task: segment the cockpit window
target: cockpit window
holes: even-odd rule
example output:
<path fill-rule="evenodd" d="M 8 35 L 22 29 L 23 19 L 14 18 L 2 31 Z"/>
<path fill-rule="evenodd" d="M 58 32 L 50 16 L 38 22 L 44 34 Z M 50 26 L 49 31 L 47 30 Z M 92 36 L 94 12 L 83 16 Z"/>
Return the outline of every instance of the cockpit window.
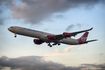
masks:
<path fill-rule="evenodd" d="M 9 27 L 12 28 L 14 27 Z"/>

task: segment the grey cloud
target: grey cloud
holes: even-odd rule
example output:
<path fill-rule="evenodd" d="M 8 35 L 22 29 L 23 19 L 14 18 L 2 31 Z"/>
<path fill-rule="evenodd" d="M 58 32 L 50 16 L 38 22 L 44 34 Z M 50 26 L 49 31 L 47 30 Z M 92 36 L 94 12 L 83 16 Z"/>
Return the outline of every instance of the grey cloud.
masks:
<path fill-rule="evenodd" d="M 15 0 L 0 0 L 0 5 L 4 5 L 6 7 L 4 8 L 9 8 L 9 7 L 14 5 L 15 4 Z"/>
<path fill-rule="evenodd" d="M 91 66 L 98 68 L 105 69 L 105 64 L 80 64 L 83 65 L 86 67 L 93 67 Z"/>
<path fill-rule="evenodd" d="M 57 18 L 63 18 L 64 16 L 60 14 L 55 16 Z"/>
<path fill-rule="evenodd" d="M 4 23 L 4 19 L 2 18 L 0 18 L 0 25 L 3 25 Z"/>
<path fill-rule="evenodd" d="M 0 0 L 0 6 L 2 3 L 5 4 L 7 6 L 11 5 L 14 1 L 15 0 Z"/>
<path fill-rule="evenodd" d="M 3 25 L 5 20 L 11 19 L 11 17 L 9 16 L 7 17 L 0 17 L 0 25 Z"/>
<path fill-rule="evenodd" d="M 12 12 L 11 14 L 13 18 L 18 19 L 24 19 L 26 23 L 27 22 L 28 22 L 32 24 L 40 23 L 44 21 L 46 21 L 54 15 L 54 13 L 62 13 L 68 10 L 71 10 L 73 8 L 85 7 L 86 8 L 93 8 L 94 5 L 100 2 L 98 1 L 100 0 L 20 0 L 24 3 L 23 4 L 15 5 L 10 7 L 10 8 Z"/>
<path fill-rule="evenodd" d="M 0 14 L 3 12 L 0 8 Z"/>
<path fill-rule="evenodd" d="M 92 66 L 96 67 L 98 65 L 92 64 L 80 64 L 83 65 L 87 67 Z"/>
<path fill-rule="evenodd" d="M 83 26 L 83 24 L 78 23 L 76 24 L 72 24 L 70 25 L 64 30 L 69 31 L 72 29 L 77 26 L 78 28 L 79 26 L 79 28 Z"/>
<path fill-rule="evenodd" d="M 42 57 L 38 56 L 26 56 L 15 58 L 9 58 L 5 56 L 4 56 L 0 58 L 0 66 L 7 67 L 11 67 L 13 69 L 17 68 L 21 68 L 23 70 L 31 70 L 29 69 L 33 70 L 38 69 L 39 70 L 43 70 L 47 69 L 47 70 L 51 68 L 52 70 L 53 68 L 58 69 L 64 67 L 64 65 L 56 63 L 49 61 L 45 61 Z"/>
<path fill-rule="evenodd" d="M 103 53 L 99 54 L 102 55 L 103 55 Z"/>
<path fill-rule="evenodd" d="M 0 59 L 2 60 L 6 60 L 8 58 L 6 56 L 2 56 Z"/>
<path fill-rule="evenodd" d="M 4 9 L 5 8 L 5 9 L 8 8 L 9 8 L 14 5 L 14 0 L 0 0 L 0 6 L 1 10 L 0 8 L 0 14 L 2 14 Z M 8 18 L 3 16 L 1 17 L 0 15 L 0 25 L 3 25 L 4 24 L 4 20 L 8 19 Z M 1 5 L 2 5 L 6 7 L 2 7 L 4 8 L 2 9 Z"/>
<path fill-rule="evenodd" d="M 0 66 L 0 70 L 4 69 L 2 68 L 4 67 Z"/>
<path fill-rule="evenodd" d="M 75 26 L 75 25 L 72 24 L 70 25 L 64 30 L 69 31 Z"/>
<path fill-rule="evenodd" d="M 42 58 L 44 57 L 36 56 L 24 56 L 16 58 L 9 58 L 5 56 L 2 56 L 0 59 L 0 69 L 3 69 L 5 67 L 10 67 L 11 69 L 12 70 L 16 69 L 17 70 L 17 69 L 26 70 L 82 70 L 84 68 L 89 68 L 90 66 L 94 68 L 96 67 L 97 68 L 105 69 L 105 64 L 81 64 L 81 66 L 77 67 L 73 67 L 69 66 L 67 67 L 62 64 L 57 63 L 50 61 L 46 61 Z"/>
<path fill-rule="evenodd" d="M 80 29 L 83 25 L 83 24 L 77 23 L 77 25 Z"/>

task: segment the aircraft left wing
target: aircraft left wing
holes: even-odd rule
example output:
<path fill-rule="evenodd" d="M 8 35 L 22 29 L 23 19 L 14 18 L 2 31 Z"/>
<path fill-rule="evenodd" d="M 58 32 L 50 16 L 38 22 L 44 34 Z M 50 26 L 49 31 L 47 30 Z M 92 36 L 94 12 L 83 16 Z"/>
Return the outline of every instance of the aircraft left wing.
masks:
<path fill-rule="evenodd" d="M 75 36 L 80 33 L 92 30 L 94 28 L 90 28 L 90 29 L 80 31 L 74 32 L 69 33 L 65 32 L 63 34 L 55 35 L 53 36 L 56 37 L 57 40 L 61 40 L 61 39 L 73 36 Z"/>

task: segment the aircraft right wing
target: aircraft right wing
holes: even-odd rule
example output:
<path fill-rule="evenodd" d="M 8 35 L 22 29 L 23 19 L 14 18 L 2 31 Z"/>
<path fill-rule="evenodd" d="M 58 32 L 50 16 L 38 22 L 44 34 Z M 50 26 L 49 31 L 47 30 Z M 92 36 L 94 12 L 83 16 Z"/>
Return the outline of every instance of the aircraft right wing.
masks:
<path fill-rule="evenodd" d="M 74 36 L 80 33 L 92 30 L 94 28 L 90 28 L 90 29 L 79 31 L 70 33 L 72 37 L 73 36 Z"/>
<path fill-rule="evenodd" d="M 53 36 L 56 37 L 57 40 L 61 40 L 61 39 L 73 36 L 75 36 L 80 33 L 92 30 L 94 28 L 90 28 L 90 29 L 80 31 L 74 32 L 69 33 L 65 32 L 63 34 L 55 35 Z"/>

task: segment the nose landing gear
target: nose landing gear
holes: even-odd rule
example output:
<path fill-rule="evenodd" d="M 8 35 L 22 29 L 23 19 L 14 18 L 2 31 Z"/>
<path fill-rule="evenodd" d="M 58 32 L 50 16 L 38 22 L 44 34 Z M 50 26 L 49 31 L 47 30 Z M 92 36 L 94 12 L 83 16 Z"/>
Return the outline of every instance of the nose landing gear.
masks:
<path fill-rule="evenodd" d="M 14 35 L 15 39 L 17 37 L 16 34 L 16 33 L 14 33 L 15 37 Z"/>

